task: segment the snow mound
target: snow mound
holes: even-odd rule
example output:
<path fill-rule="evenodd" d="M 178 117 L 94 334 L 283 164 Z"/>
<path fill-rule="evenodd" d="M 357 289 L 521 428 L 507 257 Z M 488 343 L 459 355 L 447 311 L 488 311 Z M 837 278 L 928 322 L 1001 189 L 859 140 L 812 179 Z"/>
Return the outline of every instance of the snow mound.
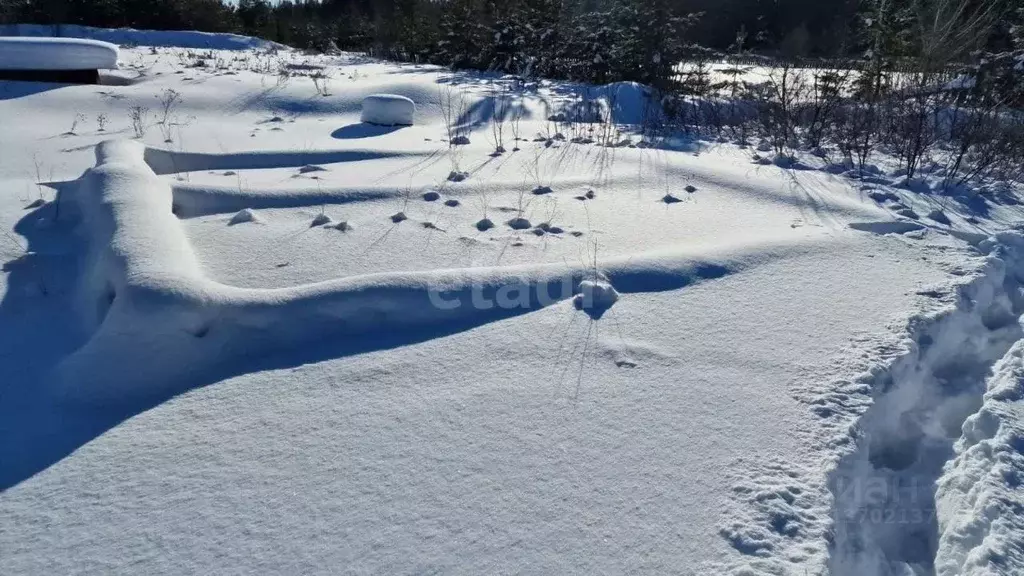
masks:
<path fill-rule="evenodd" d="M 524 230 L 528 229 L 532 227 L 531 223 L 526 218 L 520 217 L 515 217 L 517 218 L 510 219 L 507 223 L 508 226 L 514 230 Z"/>
<path fill-rule="evenodd" d="M 412 125 L 415 112 L 415 105 L 412 100 L 404 96 L 389 94 L 374 94 L 363 98 L 362 107 L 361 122 L 388 126 L 401 125 Z"/>
<path fill-rule="evenodd" d="M 580 283 L 579 292 L 574 298 L 574 304 L 577 309 L 584 311 L 594 319 L 599 318 L 619 300 L 619 294 L 611 284 L 600 280 L 585 280 Z"/>
<path fill-rule="evenodd" d="M 117 69 L 118 47 L 106 42 L 82 39 L 60 38 L 42 38 L 0 37 L 0 69 L 7 70 L 84 70 Z"/>
<path fill-rule="evenodd" d="M 554 121 L 569 121 L 589 123 L 597 123 L 609 121 L 619 124 L 632 125 L 640 125 L 657 118 L 660 113 L 658 105 L 649 88 L 634 82 L 618 82 L 605 85 L 586 88 L 578 94 L 576 98 L 565 104 L 556 112 L 549 117 Z"/>
<path fill-rule="evenodd" d="M 245 208 L 236 213 L 229 221 L 229 225 L 235 225 L 245 223 L 258 223 L 262 222 L 262 218 L 257 213 L 251 209 Z"/>

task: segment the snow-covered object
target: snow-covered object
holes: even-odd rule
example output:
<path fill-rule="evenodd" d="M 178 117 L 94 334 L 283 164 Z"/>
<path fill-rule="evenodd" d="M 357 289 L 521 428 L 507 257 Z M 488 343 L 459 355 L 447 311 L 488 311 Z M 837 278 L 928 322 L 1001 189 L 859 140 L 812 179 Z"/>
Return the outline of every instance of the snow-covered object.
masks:
<path fill-rule="evenodd" d="M 361 122 L 388 126 L 401 125 L 412 125 L 415 112 L 415 104 L 411 99 L 404 96 L 389 94 L 374 94 L 363 98 L 362 107 Z"/>
<path fill-rule="evenodd" d="M 131 45 L 201 49 L 240 50 L 263 48 L 286 48 L 282 45 L 253 37 L 223 33 L 211 33 L 195 31 L 173 31 L 139 30 L 128 28 L 113 29 L 64 24 L 54 26 L 33 24 L 0 25 L 0 36 L 14 36 L 40 38 L 53 37 L 70 39 L 75 38 L 98 40 L 118 45 Z"/>
<path fill-rule="evenodd" d="M 528 219 L 521 217 L 517 217 L 509 220 L 507 223 L 509 227 L 515 230 L 524 230 L 528 229 L 532 226 Z"/>
<path fill-rule="evenodd" d="M 584 280 L 580 285 L 580 293 L 575 297 L 577 305 L 580 309 L 597 312 L 602 312 L 607 310 L 613 306 L 619 299 L 619 294 L 612 285 L 606 282 L 598 280 Z"/>
<path fill-rule="evenodd" d="M 84 70 L 117 69 L 118 49 L 115 45 L 105 42 L 93 40 L 66 38 L 46 38 L 0 37 L 0 69 L 7 70 Z"/>
<path fill-rule="evenodd" d="M 229 221 L 229 225 L 235 225 L 245 223 L 258 223 L 262 222 L 262 219 L 256 212 L 249 208 L 245 208 L 236 213 Z"/>

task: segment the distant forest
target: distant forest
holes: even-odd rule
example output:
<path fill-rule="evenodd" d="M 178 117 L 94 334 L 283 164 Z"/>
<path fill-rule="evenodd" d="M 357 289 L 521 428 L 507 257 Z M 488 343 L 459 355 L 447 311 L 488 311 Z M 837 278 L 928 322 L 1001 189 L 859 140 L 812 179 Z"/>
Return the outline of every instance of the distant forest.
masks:
<path fill-rule="evenodd" d="M 238 0 L 237 5 L 223 0 L 0 0 L 0 23 L 72 24 L 147 29 L 187 29 L 248 34 L 304 49 L 366 51 L 382 57 L 463 67 L 599 81 L 623 79 L 655 83 L 671 75 L 673 65 L 700 50 L 768 55 L 777 58 L 914 58 L 935 48 L 928 43 L 944 42 L 943 59 L 961 63 L 981 52 L 998 53 L 1013 49 L 1014 26 L 1021 22 L 1021 0 L 306 0 L 298 1 Z M 967 34 L 935 29 L 939 26 L 960 28 Z"/>

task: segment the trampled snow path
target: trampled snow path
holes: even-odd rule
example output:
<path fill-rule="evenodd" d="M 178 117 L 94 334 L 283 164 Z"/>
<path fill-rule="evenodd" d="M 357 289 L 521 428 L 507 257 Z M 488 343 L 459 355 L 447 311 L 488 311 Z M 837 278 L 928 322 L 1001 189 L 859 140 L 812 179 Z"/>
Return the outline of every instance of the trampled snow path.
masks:
<path fill-rule="evenodd" d="M 977 415 L 992 368 L 1024 335 L 1019 319 L 1024 308 L 1020 282 L 1024 275 L 1024 238 L 1010 233 L 981 247 L 992 255 L 977 277 L 956 291 L 952 308 L 933 316 L 914 319 L 909 329 L 908 351 L 854 383 L 813 401 L 816 411 L 828 422 L 856 416 L 855 443 L 830 474 L 834 547 L 830 561 L 830 573 L 836 576 L 868 574 L 936 573 L 944 576 L 964 573 L 964 558 L 970 556 L 982 571 L 989 562 L 1020 565 L 1016 553 L 1007 550 L 1005 522 L 1016 523 L 1004 507 L 988 512 L 965 510 L 961 489 L 978 480 L 978 462 L 951 462 L 954 444 L 964 435 L 959 451 L 971 445 Z M 1006 486 L 1005 476 L 1001 488 L 976 487 L 975 500 L 999 499 Z M 977 524 L 990 514 L 1000 517 L 987 526 Z M 1006 387 L 1005 375 L 995 383 Z"/>
<path fill-rule="evenodd" d="M 941 576 L 981 576 L 1002 569 L 1017 570 L 1024 565 L 1024 516 L 1021 512 L 1019 491 L 1024 475 L 1024 425 L 1024 343 L 1018 341 L 1009 352 L 996 364 L 980 409 L 965 422 L 962 436 L 954 448 L 955 458 L 947 464 L 936 488 L 936 509 L 939 520 L 939 540 L 935 563 L 936 573 Z"/>

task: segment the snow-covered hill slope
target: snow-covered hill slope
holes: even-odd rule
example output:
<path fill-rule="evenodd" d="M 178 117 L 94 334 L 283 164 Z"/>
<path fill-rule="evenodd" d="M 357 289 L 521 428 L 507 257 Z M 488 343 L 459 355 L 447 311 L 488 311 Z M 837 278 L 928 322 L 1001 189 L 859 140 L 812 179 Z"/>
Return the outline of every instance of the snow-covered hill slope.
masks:
<path fill-rule="evenodd" d="M 726 143 L 644 140 L 624 125 L 547 121 L 597 90 L 371 61 L 360 56 L 312 57 L 281 50 L 122 49 L 124 86 L 64 86 L 0 82 L 0 115 L 10 120 L 0 135 L 0 227 L 4 232 L 0 303 L 0 561 L 3 573 L 357 573 L 1008 574 L 1017 574 L 1019 432 L 1020 279 L 1024 277 L 1024 239 L 1012 229 L 1021 217 L 1014 186 L 991 182 L 967 200 L 896 187 L 882 168 L 869 182 L 833 174 L 811 156 L 792 170 L 755 162 L 751 152 Z M 360 123 L 361 100 L 375 92 L 406 96 L 417 104 L 414 126 L 384 127 Z M 611 91 L 643 100 L 640 88 L 618 84 Z M 951 224 L 926 217 L 940 208 Z"/>

